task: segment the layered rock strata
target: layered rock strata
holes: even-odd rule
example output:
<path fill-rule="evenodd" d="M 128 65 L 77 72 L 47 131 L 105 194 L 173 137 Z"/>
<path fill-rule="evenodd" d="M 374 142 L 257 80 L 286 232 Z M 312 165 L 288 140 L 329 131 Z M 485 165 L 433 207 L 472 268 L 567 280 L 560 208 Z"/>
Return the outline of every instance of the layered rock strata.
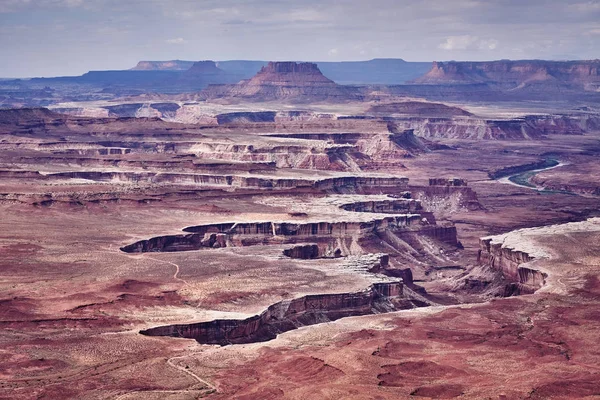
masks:
<path fill-rule="evenodd" d="M 501 272 L 504 278 L 509 282 L 505 287 L 504 296 L 508 296 L 533 293 L 544 285 L 547 275 L 539 270 L 525 266 L 525 265 L 537 259 L 527 252 L 510 247 L 505 244 L 503 235 L 494 237 L 488 237 L 480 239 L 480 249 L 478 255 L 478 262 L 495 270 Z"/>
<path fill-rule="evenodd" d="M 316 64 L 310 63 L 280 62 L 270 62 L 267 66 L 263 67 L 255 76 L 248 80 L 235 85 L 210 86 L 199 94 L 202 99 L 215 99 L 219 98 L 234 99 L 243 99 L 247 101 L 263 101 L 284 100 L 298 102 L 331 101 L 340 101 L 357 100 L 362 97 L 357 89 L 338 85 L 323 75 Z"/>
<path fill-rule="evenodd" d="M 412 197 L 421 203 L 423 210 L 430 212 L 438 212 L 457 211 L 466 209 L 469 210 L 478 210 L 483 207 L 479 202 L 477 194 L 472 188 L 468 187 L 465 180 L 457 178 L 431 178 L 429 181 L 429 186 L 411 186 L 411 191 Z"/>
<path fill-rule="evenodd" d="M 543 86 L 549 88 L 558 88 L 563 87 L 587 90 L 596 90 L 600 85 L 600 60 L 572 61 L 518 60 L 519 61 L 502 60 L 486 62 L 434 62 L 430 71 L 422 77 L 415 79 L 412 83 L 429 84 L 467 84 L 482 83 L 496 85 L 508 89 L 522 89 L 528 86 Z"/>
<path fill-rule="evenodd" d="M 292 300 L 286 300 L 272 305 L 260 314 L 243 320 L 217 320 L 193 324 L 184 324 L 163 326 L 140 331 L 143 335 L 154 336 L 166 336 L 193 339 L 202 344 L 213 344 L 224 345 L 267 341 L 273 339 L 279 334 L 304 326 L 333 321 L 345 317 L 371 314 L 413 308 L 422 303 L 406 298 L 403 294 L 403 284 L 399 282 L 376 283 L 364 291 L 353 293 L 311 295 Z"/>
<path fill-rule="evenodd" d="M 123 247 L 120 249 L 126 253 L 187 251 L 210 247 L 214 247 L 218 235 L 225 235 L 222 241 L 228 246 L 244 246 L 260 244 L 270 244 L 293 243 L 320 240 L 328 242 L 362 237 L 371 234 L 388 230 L 400 230 L 413 225 L 420 226 L 422 219 L 420 215 L 406 215 L 378 219 L 368 222 L 320 222 L 299 224 L 295 223 L 276 223 L 272 222 L 254 223 L 234 223 L 197 226 L 183 229 L 191 234 L 162 236 L 140 241 Z M 439 235 L 447 240 L 447 233 L 433 231 L 430 226 L 426 228 L 431 236 Z M 340 243 L 341 247 L 345 247 L 344 243 Z M 454 237 L 457 231 L 453 230 Z"/>

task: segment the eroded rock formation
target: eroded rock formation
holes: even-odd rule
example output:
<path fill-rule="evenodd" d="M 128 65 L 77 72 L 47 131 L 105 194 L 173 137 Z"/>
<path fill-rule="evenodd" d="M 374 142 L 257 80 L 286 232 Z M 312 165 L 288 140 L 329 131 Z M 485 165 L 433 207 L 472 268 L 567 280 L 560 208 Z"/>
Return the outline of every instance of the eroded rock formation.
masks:
<path fill-rule="evenodd" d="M 465 180 L 458 178 L 431 178 L 429 181 L 429 186 L 422 187 L 418 186 L 411 187 L 412 197 L 420 202 L 425 211 L 434 212 L 457 211 L 462 209 L 475 210 L 483 208 L 478 199 L 477 193 L 468 186 Z"/>
<path fill-rule="evenodd" d="M 325 101 L 345 101 L 361 98 L 358 89 L 338 85 L 323 75 L 316 64 L 310 63 L 280 62 L 271 62 L 263 68 L 252 78 L 235 85 L 223 86 L 211 86 L 201 92 L 201 97 L 205 99 L 225 98 L 234 99 L 243 99 L 248 101 L 283 100 L 298 102 Z"/>
<path fill-rule="evenodd" d="M 500 86 L 507 89 L 520 89 L 533 86 L 540 86 L 546 89 L 558 89 L 562 87 L 575 88 L 585 90 L 596 90 L 600 84 L 600 60 L 576 61 L 560 61 L 526 60 L 519 61 L 501 60 L 502 61 L 478 62 L 434 62 L 431 70 L 424 76 L 413 81 L 414 83 L 429 84 L 465 84 L 482 83 Z"/>
<path fill-rule="evenodd" d="M 450 106 L 441 103 L 410 101 L 402 102 L 382 104 L 378 104 L 370 107 L 367 111 L 368 114 L 383 115 L 388 116 L 397 114 L 414 116 L 439 118 L 459 116 L 472 116 L 472 114 L 458 107 Z"/>
<path fill-rule="evenodd" d="M 374 284 L 364 291 L 353 293 L 311 295 L 292 300 L 288 300 L 273 304 L 260 314 L 243 320 L 217 320 L 194 324 L 185 324 L 164 326 L 143 330 L 139 333 L 150 336 L 166 336 L 193 339 L 203 344 L 216 344 L 223 345 L 267 341 L 273 339 L 279 334 L 303 326 L 332 321 L 345 317 L 370 314 L 397 310 L 413 308 L 419 303 L 403 296 L 403 286 L 401 282 L 391 282 Z"/>
<path fill-rule="evenodd" d="M 253 223 L 235 223 L 212 225 L 204 225 L 185 228 L 184 232 L 192 232 L 184 235 L 177 235 L 161 236 L 141 241 L 122 247 L 121 250 L 128 253 L 147 252 L 167 252 L 196 250 L 207 247 L 214 247 L 210 243 L 210 234 L 225 234 L 223 241 L 229 246 L 240 246 L 321 241 L 327 243 L 336 242 L 345 255 L 350 253 L 346 240 L 352 241 L 368 235 L 386 231 L 401 231 L 407 227 L 413 226 L 420 227 L 422 220 L 421 215 L 412 215 L 396 216 L 378 219 L 368 222 L 332 222 L 298 223 L 277 223 L 273 222 Z M 446 230 L 439 228 L 427 226 L 423 228 L 426 234 L 444 241 L 456 243 L 456 229 Z"/>
<path fill-rule="evenodd" d="M 488 237 L 480 239 L 480 248 L 478 258 L 480 263 L 500 272 L 509 283 L 505 286 L 504 296 L 508 297 L 513 295 L 528 294 L 533 293 L 545 284 L 546 274 L 534 268 L 523 266 L 535 260 L 529 253 L 506 246 L 501 237 Z"/>

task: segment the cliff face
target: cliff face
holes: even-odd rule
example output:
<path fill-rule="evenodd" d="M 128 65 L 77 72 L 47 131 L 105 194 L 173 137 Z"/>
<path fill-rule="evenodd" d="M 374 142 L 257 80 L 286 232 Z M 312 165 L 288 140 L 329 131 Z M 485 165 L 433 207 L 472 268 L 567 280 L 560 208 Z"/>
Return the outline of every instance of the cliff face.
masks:
<path fill-rule="evenodd" d="M 460 179 L 435 179 L 430 179 L 430 186 L 419 187 L 415 186 L 411 188 L 412 197 L 419 200 L 424 210 L 430 212 L 454 212 L 462 210 L 480 210 L 482 207 L 478 200 L 476 192 L 466 185 L 466 182 Z"/>
<path fill-rule="evenodd" d="M 208 60 L 195 62 L 190 68 L 182 72 L 181 73 L 175 84 L 179 86 L 187 86 L 191 88 L 203 88 L 212 84 L 232 84 L 240 80 L 238 76 L 228 73 L 217 67 L 216 62 Z"/>
<path fill-rule="evenodd" d="M 23 108 L 21 109 L 4 109 L 0 110 L 0 133 L 15 133 L 20 131 L 37 130 L 35 129 L 44 130 L 48 127 L 52 127 L 64 125 L 68 117 L 64 115 L 51 111 L 45 108 Z"/>
<path fill-rule="evenodd" d="M 202 61 L 196 62 L 188 69 L 182 73 L 181 78 L 182 80 L 191 79 L 203 79 L 207 81 L 207 83 L 222 83 L 232 79 L 227 79 L 234 76 L 228 74 L 224 71 L 218 68 L 215 62 L 207 60 L 208 61 Z"/>
<path fill-rule="evenodd" d="M 311 295 L 288 301 L 284 301 L 271 305 L 261 314 L 242 320 L 217 320 L 194 324 L 161 326 L 139 332 L 149 336 L 167 336 L 194 339 L 203 344 L 217 344 L 221 345 L 259 342 L 274 339 L 278 334 L 303 326 L 332 321 L 349 316 L 353 316 L 413 308 L 414 304 L 403 296 L 403 286 L 401 282 L 377 283 L 362 292 L 334 294 Z"/>
<path fill-rule="evenodd" d="M 263 67 L 248 83 L 251 85 L 258 85 L 265 84 L 274 85 L 278 84 L 284 86 L 292 84 L 300 85 L 304 86 L 317 85 L 321 86 L 325 85 L 334 86 L 334 82 L 323 75 L 317 66 L 317 64 L 311 63 L 279 62 L 270 62 L 267 66 Z"/>
<path fill-rule="evenodd" d="M 478 84 L 482 83 L 501 86 L 507 89 L 519 89 L 531 86 L 539 86 L 549 88 L 569 87 L 586 90 L 596 90 L 600 85 L 600 60 L 578 61 L 554 61 L 532 60 L 515 61 L 501 60 L 502 61 L 482 62 L 434 62 L 431 70 L 425 75 L 414 80 L 413 83 L 438 85 L 442 84 Z"/>
<path fill-rule="evenodd" d="M 421 215 L 406 215 L 378 219 L 368 222 L 320 222 L 299 224 L 266 222 L 260 223 L 237 223 L 194 226 L 183 229 L 189 234 L 161 236 L 144 240 L 122 247 L 121 250 L 128 253 L 153 252 L 172 252 L 198 250 L 202 248 L 238 246 L 247 246 L 259 244 L 296 243 L 309 241 L 334 244 L 347 239 L 358 238 L 387 231 L 401 231 L 410 226 L 418 226 L 421 221 Z M 440 236 L 441 240 L 452 244 L 456 243 L 456 229 L 448 233 L 453 237 L 448 237 L 446 232 Z M 437 237 L 437 233 L 430 229 L 432 227 L 425 227 L 428 236 Z"/>
<path fill-rule="evenodd" d="M 522 266 L 536 259 L 528 253 L 505 246 L 503 241 L 497 240 L 493 237 L 481 239 L 478 260 L 480 263 L 500 272 L 510 282 L 506 285 L 504 295 L 509 296 L 523 294 L 530 294 L 541 288 L 545 284 L 546 274 L 536 269 Z"/>
<path fill-rule="evenodd" d="M 411 117 L 398 117 L 392 118 L 394 124 L 400 129 L 413 130 L 415 135 L 426 138 L 480 139 L 497 139 L 501 140 L 514 139 L 520 140 L 527 139 L 540 139 L 550 134 L 557 134 L 580 135 L 594 129 L 598 124 L 599 117 L 592 115 L 574 114 L 572 115 L 536 115 L 519 118 L 498 120 L 491 120 L 474 117 L 433 118 Z"/>
<path fill-rule="evenodd" d="M 367 113 L 390 115 L 397 114 L 426 117 L 438 117 L 471 116 L 472 114 L 460 108 L 446 105 L 441 103 L 436 103 L 413 101 L 408 101 L 404 102 L 383 104 L 372 105 L 367 111 Z"/>
<path fill-rule="evenodd" d="M 287 100 L 297 102 L 326 101 L 343 101 L 361 98 L 355 88 L 341 86 L 324 76 L 318 68 L 316 64 L 310 63 L 280 62 L 270 62 L 267 66 L 263 67 L 255 76 L 248 80 L 235 85 L 225 86 L 209 87 L 201 93 L 201 97 L 208 99 L 215 98 L 243 98 L 247 100 L 263 101 L 270 100 Z"/>

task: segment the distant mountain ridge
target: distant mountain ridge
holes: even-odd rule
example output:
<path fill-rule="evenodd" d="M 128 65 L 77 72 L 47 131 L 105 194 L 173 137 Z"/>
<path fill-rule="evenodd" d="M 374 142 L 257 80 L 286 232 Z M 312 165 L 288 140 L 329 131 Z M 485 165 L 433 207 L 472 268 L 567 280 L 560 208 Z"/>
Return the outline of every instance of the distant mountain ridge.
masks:
<path fill-rule="evenodd" d="M 423 75 L 431 68 L 431 62 L 408 62 L 401 59 L 383 58 L 364 61 L 320 62 L 314 62 L 325 76 L 340 84 L 400 84 Z M 268 61 L 229 60 L 230 61 L 216 61 L 217 67 L 242 79 L 249 79 L 257 73 L 263 67 L 268 65 Z M 191 68 L 194 62 L 177 60 L 168 61 L 141 61 L 131 70 L 158 71 L 180 71 Z"/>
<path fill-rule="evenodd" d="M 459 84 L 484 84 L 501 87 L 505 89 L 520 89 L 537 86 L 541 88 L 551 89 L 560 87 L 584 90 L 594 90 L 600 87 L 600 60 L 570 61 L 522 60 L 513 61 L 506 60 L 485 62 L 434 62 L 430 71 L 422 77 L 412 80 L 414 84 L 438 85 Z"/>
<path fill-rule="evenodd" d="M 377 59 L 368 61 L 344 62 L 295 63 L 234 60 L 228 61 L 141 61 L 133 70 L 91 71 L 81 76 L 8 80 L 0 82 L 0 98 L 3 108 L 52 105 L 56 103 L 114 99 L 120 97 L 173 95 L 185 100 L 193 99 L 244 98 L 261 98 L 265 101 L 296 98 L 306 102 L 312 99 L 328 101 L 368 100 L 379 101 L 408 97 L 447 101 L 507 101 L 524 100 L 583 101 L 600 104 L 600 60 L 575 61 L 507 60 L 476 62 L 457 61 L 428 63 L 413 63 L 398 59 Z M 292 68 L 291 72 L 273 69 Z M 300 77 L 298 84 L 293 81 Z M 255 95 L 249 95 L 255 89 Z"/>

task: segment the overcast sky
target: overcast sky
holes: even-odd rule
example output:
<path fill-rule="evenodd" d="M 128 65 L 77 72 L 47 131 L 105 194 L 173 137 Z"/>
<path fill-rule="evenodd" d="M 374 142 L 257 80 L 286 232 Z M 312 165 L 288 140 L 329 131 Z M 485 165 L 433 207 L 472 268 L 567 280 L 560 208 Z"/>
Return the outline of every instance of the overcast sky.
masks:
<path fill-rule="evenodd" d="M 194 60 L 213 59 L 306 60 L 317 61 L 362 60 L 377 58 L 402 58 L 408 61 L 520 59 L 600 59 L 600 0 L 0 0 L 0 77 L 78 75 L 89 70 L 132 68 L 139 60 L 162 60 L 175 59 Z"/>

